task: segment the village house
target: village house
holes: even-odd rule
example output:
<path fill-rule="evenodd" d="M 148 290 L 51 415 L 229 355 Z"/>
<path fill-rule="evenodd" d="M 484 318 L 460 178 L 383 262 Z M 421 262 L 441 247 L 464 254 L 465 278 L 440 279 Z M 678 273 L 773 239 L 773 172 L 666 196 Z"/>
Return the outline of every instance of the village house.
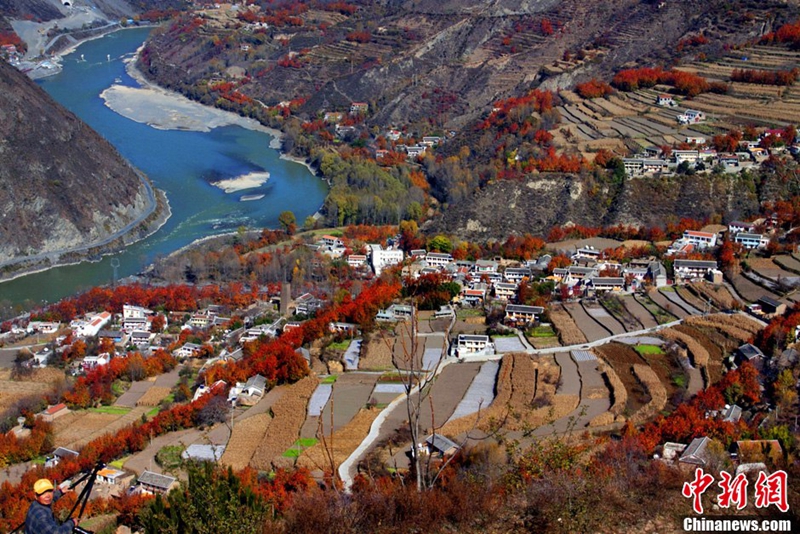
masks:
<path fill-rule="evenodd" d="M 740 244 L 747 249 L 764 249 L 769 243 L 770 238 L 764 235 L 753 233 L 740 232 L 735 235 L 734 243 Z"/>
<path fill-rule="evenodd" d="M 442 141 L 442 138 L 437 136 L 424 136 L 419 144 L 429 147 L 436 147 L 440 145 Z"/>
<path fill-rule="evenodd" d="M 700 150 L 673 150 L 672 155 L 676 165 L 680 165 L 681 163 L 686 162 L 693 164 L 697 162 L 700 158 Z"/>
<path fill-rule="evenodd" d="M 130 336 L 130 344 L 131 344 L 140 349 L 148 347 L 153 336 L 150 332 L 144 331 L 133 331 Z"/>
<path fill-rule="evenodd" d="M 340 322 L 331 322 L 328 326 L 328 330 L 332 333 L 343 333 L 349 335 L 357 335 L 358 331 L 358 325 L 352 323 Z"/>
<path fill-rule="evenodd" d="M 461 293 L 463 302 L 472 306 L 477 306 L 482 305 L 485 299 L 487 289 L 484 284 L 476 284 L 482 287 L 464 288 Z"/>
<path fill-rule="evenodd" d="M 489 354 L 493 354 L 493 348 L 488 335 L 481 335 L 459 334 L 457 338 L 457 342 L 455 346 L 456 356 L 463 357 L 468 355 Z"/>
<path fill-rule="evenodd" d="M 494 284 L 494 288 L 495 296 L 498 299 L 507 301 L 512 300 L 516 297 L 517 289 L 517 284 L 511 283 L 506 283 L 500 282 Z"/>
<path fill-rule="evenodd" d="M 710 272 L 717 270 L 717 265 L 716 261 L 676 259 L 673 264 L 676 282 L 679 281 L 703 278 L 709 275 Z"/>
<path fill-rule="evenodd" d="M 144 318 L 148 316 L 153 314 L 153 311 L 139 306 L 124 304 L 123 307 L 123 319 L 134 318 Z"/>
<path fill-rule="evenodd" d="M 646 174 L 665 172 L 669 170 L 669 165 L 667 161 L 661 159 L 649 158 L 623 158 L 623 165 L 627 176 L 631 177 Z"/>
<path fill-rule="evenodd" d="M 194 343 L 185 343 L 183 346 L 173 351 L 172 355 L 179 359 L 184 359 L 194 357 L 200 354 L 203 348 L 202 346 Z"/>
<path fill-rule="evenodd" d="M 351 267 L 355 269 L 360 268 L 366 265 L 367 259 L 367 255 L 356 254 L 352 254 L 347 257 L 347 264 Z"/>
<path fill-rule="evenodd" d="M 376 276 L 379 276 L 384 268 L 394 265 L 402 263 L 404 259 L 404 254 L 402 250 L 393 248 L 385 249 L 379 244 L 368 244 L 371 265 Z"/>
<path fill-rule="evenodd" d="M 52 454 L 46 458 L 45 465 L 46 468 L 51 468 L 57 466 L 61 461 L 65 460 L 69 460 L 76 459 L 79 455 L 79 453 L 73 450 L 63 447 L 58 447 Z"/>
<path fill-rule="evenodd" d="M 323 121 L 330 124 L 338 124 L 343 118 L 343 112 L 326 112 L 323 117 Z"/>
<path fill-rule="evenodd" d="M 316 297 L 309 293 L 305 293 L 295 299 L 295 314 L 300 315 L 310 316 L 322 307 L 324 302 Z"/>
<path fill-rule="evenodd" d="M 460 448 L 455 442 L 439 434 L 434 434 L 427 437 L 425 441 L 425 445 L 422 449 L 427 455 L 437 455 L 443 458 L 449 457 L 457 453 Z"/>
<path fill-rule="evenodd" d="M 413 160 L 422 155 L 427 151 L 427 147 L 418 144 L 416 145 L 407 146 L 405 150 L 407 155 L 407 160 Z"/>
<path fill-rule="evenodd" d="M 102 328 L 110 322 L 112 317 L 111 313 L 105 311 L 91 316 L 87 315 L 85 319 L 72 322 L 70 325 L 73 329 L 76 336 L 88 338 L 96 336 Z"/>
<path fill-rule="evenodd" d="M 688 230 L 685 230 L 682 239 L 687 242 L 694 245 L 697 249 L 704 249 L 716 246 L 717 237 L 717 233 Z"/>
<path fill-rule="evenodd" d="M 47 366 L 54 352 L 48 347 L 44 347 L 43 349 L 33 354 L 32 365 L 39 367 L 43 367 Z"/>
<path fill-rule="evenodd" d="M 440 268 L 445 266 L 453 261 L 453 256 L 447 253 L 428 252 L 425 257 L 426 263 L 430 266 Z"/>
<path fill-rule="evenodd" d="M 39 414 L 42 419 L 47 422 L 53 422 L 57 418 L 70 412 L 65 403 L 60 403 L 49 407 Z"/>
<path fill-rule="evenodd" d="M 701 111 L 688 109 L 682 114 L 677 116 L 677 121 L 681 124 L 696 124 L 706 120 L 706 115 Z"/>
<path fill-rule="evenodd" d="M 506 268 L 503 274 L 505 280 L 512 283 L 516 283 L 520 282 L 525 278 L 530 278 L 532 275 L 530 268 L 524 267 L 519 268 Z"/>
<path fill-rule="evenodd" d="M 706 465 L 709 459 L 707 448 L 711 441 L 708 437 L 694 438 L 691 443 L 686 448 L 678 461 L 681 464 L 686 464 L 692 466 L 702 467 Z"/>
<path fill-rule="evenodd" d="M 623 291 L 625 288 L 625 279 L 621 277 L 593 277 L 588 280 L 586 286 L 588 292 L 596 294 L 612 291 Z"/>
<path fill-rule="evenodd" d="M 36 333 L 47 334 L 53 334 L 57 332 L 61 325 L 57 322 L 35 321 L 30 321 L 25 329 L 28 334 Z"/>
<path fill-rule="evenodd" d="M 176 478 L 167 475 L 159 474 L 146 470 L 138 477 L 136 489 L 138 493 L 157 495 L 155 494 L 165 495 L 172 489 L 177 486 L 177 482 Z"/>
<path fill-rule="evenodd" d="M 771 318 L 785 313 L 787 309 L 787 305 L 766 295 L 762 295 L 755 304 L 757 306 L 757 310 L 766 318 Z"/>
<path fill-rule="evenodd" d="M 706 138 L 701 136 L 686 136 L 684 142 L 688 144 L 692 144 L 698 146 L 702 146 L 706 144 Z"/>
<path fill-rule="evenodd" d="M 93 355 L 84 357 L 81 363 L 82 371 L 87 372 L 97 367 L 101 367 L 106 365 L 110 362 L 111 356 L 107 353 L 103 353 L 99 355 Z"/>
<path fill-rule="evenodd" d="M 765 361 L 765 356 L 759 348 L 749 343 L 745 343 L 737 348 L 734 354 L 734 361 L 736 365 L 740 365 L 746 361 L 754 365 L 759 371 L 763 370 Z"/>
<path fill-rule="evenodd" d="M 128 317 L 123 319 L 122 329 L 126 334 L 131 334 L 135 331 L 149 331 L 151 327 L 151 323 L 144 317 Z"/>
<path fill-rule="evenodd" d="M 517 323 L 535 323 L 540 316 L 544 313 L 544 307 L 515 304 L 507 304 L 505 311 L 505 321 Z"/>
<path fill-rule="evenodd" d="M 480 259 L 475 261 L 473 265 L 473 272 L 479 275 L 485 273 L 494 273 L 498 272 L 498 263 L 493 260 L 488 260 Z"/>
<path fill-rule="evenodd" d="M 735 235 L 741 232 L 748 233 L 754 233 L 756 228 L 756 224 L 749 222 L 733 221 L 728 224 L 728 230 L 731 235 Z"/>
<path fill-rule="evenodd" d="M 672 96 L 665 94 L 659 94 L 656 98 L 656 104 L 660 106 L 667 107 L 675 107 L 678 105 L 675 101 Z"/>
<path fill-rule="evenodd" d="M 133 479 L 133 475 L 117 469 L 108 467 L 99 470 L 97 474 L 97 483 L 108 485 L 120 489 L 124 488 Z"/>
<path fill-rule="evenodd" d="M 368 103 L 360 102 L 352 102 L 350 108 L 350 115 L 367 114 L 369 107 Z"/>

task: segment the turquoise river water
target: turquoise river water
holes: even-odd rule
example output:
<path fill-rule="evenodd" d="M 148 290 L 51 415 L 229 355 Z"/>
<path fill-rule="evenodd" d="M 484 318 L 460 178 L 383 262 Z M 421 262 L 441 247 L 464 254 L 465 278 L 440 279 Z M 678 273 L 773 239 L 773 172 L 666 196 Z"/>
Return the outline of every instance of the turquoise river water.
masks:
<path fill-rule="evenodd" d="M 148 175 L 156 187 L 166 191 L 173 215 L 158 232 L 115 255 L 105 257 L 100 261 L 59 267 L 0 283 L 0 300 L 13 303 L 53 301 L 89 287 L 110 283 L 112 276 L 111 258 L 119 259 L 118 273 L 121 278 L 138 272 L 158 255 L 166 255 L 202 237 L 232 231 L 242 226 L 253 228 L 276 227 L 280 211 L 292 210 L 300 222 L 319 209 L 327 193 L 327 185 L 303 165 L 279 158 L 279 153 L 269 147 L 271 135 L 237 126 L 223 126 L 207 132 L 161 130 L 127 119 L 105 106 L 100 94 L 114 84 L 135 87 L 139 86 L 126 72 L 123 60 L 130 57 L 146 38 L 149 30 L 141 28 L 119 31 L 83 44 L 74 52 L 63 58 L 63 69 L 60 74 L 41 80 L 40 84 L 52 97 L 78 116 L 112 143 L 125 158 Z M 209 183 L 266 170 L 271 174 L 269 180 L 260 187 L 228 194 Z M 245 195 L 265 195 L 261 200 L 239 201 Z"/>

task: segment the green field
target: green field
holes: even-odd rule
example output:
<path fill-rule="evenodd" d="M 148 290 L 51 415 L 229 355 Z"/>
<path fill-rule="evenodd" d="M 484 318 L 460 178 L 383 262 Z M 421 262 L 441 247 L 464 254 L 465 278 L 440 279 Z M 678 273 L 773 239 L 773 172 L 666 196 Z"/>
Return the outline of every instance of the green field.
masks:
<path fill-rule="evenodd" d="M 337 342 L 335 342 L 331 343 L 328 347 L 329 349 L 338 350 L 342 350 L 342 351 L 346 350 L 349 346 L 351 342 L 352 341 L 348 339 Z"/>
<path fill-rule="evenodd" d="M 663 351 L 660 346 L 654 345 L 637 345 L 635 348 L 640 354 L 645 355 L 654 355 L 663 354 Z"/>
<path fill-rule="evenodd" d="M 300 438 L 288 449 L 283 453 L 282 457 L 293 458 L 298 458 L 304 449 L 306 449 L 318 443 L 319 440 L 312 438 Z"/>
<path fill-rule="evenodd" d="M 541 338 L 556 337 L 556 334 L 551 325 L 544 326 L 538 326 L 528 331 L 526 334 L 529 337 L 536 337 Z"/>
<path fill-rule="evenodd" d="M 324 378 L 319 382 L 322 384 L 331 384 L 335 383 L 338 377 L 337 375 L 329 375 Z"/>

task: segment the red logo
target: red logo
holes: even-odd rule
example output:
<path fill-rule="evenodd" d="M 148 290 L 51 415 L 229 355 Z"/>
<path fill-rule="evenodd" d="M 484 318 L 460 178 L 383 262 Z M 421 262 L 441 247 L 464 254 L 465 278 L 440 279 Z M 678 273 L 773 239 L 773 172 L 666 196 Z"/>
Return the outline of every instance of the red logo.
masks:
<path fill-rule="evenodd" d="M 682 489 L 682 495 L 687 498 L 693 498 L 693 508 L 696 514 L 703 514 L 703 509 L 701 499 L 702 495 L 714 481 L 714 479 L 712 475 L 704 473 L 703 469 L 698 467 L 695 472 L 695 480 L 692 482 L 685 482 Z"/>

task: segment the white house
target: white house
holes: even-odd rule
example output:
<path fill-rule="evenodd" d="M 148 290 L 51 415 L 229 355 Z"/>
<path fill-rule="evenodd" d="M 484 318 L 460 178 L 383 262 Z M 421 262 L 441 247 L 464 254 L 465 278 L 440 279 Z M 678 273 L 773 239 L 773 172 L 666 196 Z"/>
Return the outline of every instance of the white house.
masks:
<path fill-rule="evenodd" d="M 493 348 L 488 335 L 478 335 L 460 334 L 457 338 L 457 342 L 455 348 L 458 356 L 485 354 L 489 354 L 493 353 Z"/>
<path fill-rule="evenodd" d="M 365 265 L 367 260 L 367 256 L 358 254 L 352 254 L 347 257 L 347 263 L 350 267 L 355 268 L 359 268 Z"/>
<path fill-rule="evenodd" d="M 713 233 L 689 230 L 686 230 L 683 235 L 683 240 L 694 245 L 697 249 L 703 249 L 716 246 L 717 233 Z"/>
<path fill-rule="evenodd" d="M 513 304 L 507 304 L 505 312 L 505 320 L 509 321 L 518 322 L 532 323 L 536 321 L 537 317 L 542 315 L 544 312 L 544 307 Z"/>
<path fill-rule="evenodd" d="M 677 121 L 681 124 L 695 124 L 706 120 L 706 116 L 703 112 L 689 109 L 682 114 L 677 116 Z"/>
<path fill-rule="evenodd" d="M 675 259 L 673 266 L 676 280 L 679 279 L 689 279 L 702 278 L 709 274 L 712 271 L 717 270 L 717 264 L 715 261 L 697 260 L 693 260 Z"/>
<path fill-rule="evenodd" d="M 504 300 L 512 300 L 516 295 L 518 285 L 514 283 L 505 283 L 501 282 L 494 285 L 495 294 L 496 298 Z"/>
<path fill-rule="evenodd" d="M 379 276 L 383 269 L 389 266 L 398 264 L 403 262 L 404 258 L 404 254 L 402 250 L 398 249 L 390 249 L 384 250 L 380 244 L 369 244 L 370 254 L 370 259 L 373 270 Z"/>
<path fill-rule="evenodd" d="M 428 252 L 425 257 L 425 260 L 430 266 L 439 268 L 444 266 L 452 262 L 453 258 L 451 254 L 446 253 Z"/>
<path fill-rule="evenodd" d="M 183 346 L 173 351 L 173 355 L 177 358 L 182 359 L 193 357 L 199 354 L 202 350 L 202 346 L 194 343 L 185 343 Z"/>
<path fill-rule="evenodd" d="M 769 237 L 764 235 L 754 233 L 738 232 L 735 237 L 735 243 L 739 244 L 748 249 L 758 249 L 765 248 L 769 242 Z"/>
<path fill-rule="evenodd" d="M 144 318 L 154 313 L 150 310 L 142 307 L 125 304 L 123 307 L 123 319 L 134 318 Z"/>
<path fill-rule="evenodd" d="M 56 333 L 60 327 L 60 323 L 56 322 L 34 321 L 30 321 L 26 328 L 26 332 L 29 334 L 36 332 L 44 334 L 49 334 Z"/>
<path fill-rule="evenodd" d="M 75 325 L 75 332 L 78 337 L 93 337 L 97 335 L 102 328 L 110 322 L 111 318 L 111 314 L 105 310 L 104 312 L 91 316 L 87 316 L 85 320 L 76 322 Z"/>
<path fill-rule="evenodd" d="M 669 107 L 675 107 L 678 105 L 670 95 L 663 94 L 659 94 L 656 99 L 656 104 L 660 106 Z"/>
<path fill-rule="evenodd" d="M 755 233 L 755 224 L 753 223 L 738 221 L 733 221 L 728 224 L 728 229 L 731 235 L 734 235 L 741 232 L 751 233 Z"/>

